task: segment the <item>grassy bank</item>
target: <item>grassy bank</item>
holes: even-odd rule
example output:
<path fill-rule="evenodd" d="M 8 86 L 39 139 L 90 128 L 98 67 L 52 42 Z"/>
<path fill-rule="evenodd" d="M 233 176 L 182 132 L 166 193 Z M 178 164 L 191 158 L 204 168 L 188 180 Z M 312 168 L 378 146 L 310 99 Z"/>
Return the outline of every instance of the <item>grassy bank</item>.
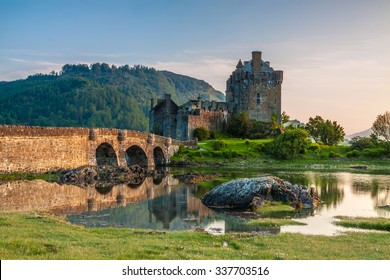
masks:
<path fill-rule="evenodd" d="M 390 231 L 390 219 L 381 217 L 375 218 L 353 217 L 340 216 L 336 216 L 336 218 L 340 220 L 334 223 L 336 224 L 345 227 L 376 230 L 389 231 Z"/>
<path fill-rule="evenodd" d="M 390 174 L 390 159 L 371 156 L 362 153 L 360 156 L 348 157 L 348 146 L 339 145 L 337 146 L 330 146 L 314 144 L 303 154 L 299 155 L 298 159 L 286 160 L 279 160 L 272 157 L 265 152 L 265 147 L 272 139 L 258 139 L 254 140 L 242 139 L 225 139 L 221 140 L 210 140 L 199 142 L 198 148 L 182 147 L 179 150 L 171 159 L 173 165 L 183 165 L 217 167 L 250 167 L 273 170 L 283 169 L 296 170 L 344 171 L 361 173 L 384 174 Z"/>
<path fill-rule="evenodd" d="M 299 234 L 282 234 L 274 236 L 255 236 L 249 233 L 240 233 L 215 236 L 199 232 L 169 232 L 134 230 L 119 228 L 87 228 L 70 224 L 63 218 L 50 215 L 46 213 L 1 213 L 0 218 L 0 228 L 2 237 L 0 241 L 0 259 L 7 259 L 390 259 L 390 239 L 387 233 L 349 233 L 345 235 L 328 237 L 324 236 L 306 236 Z M 225 241 L 228 245 L 224 246 Z"/>

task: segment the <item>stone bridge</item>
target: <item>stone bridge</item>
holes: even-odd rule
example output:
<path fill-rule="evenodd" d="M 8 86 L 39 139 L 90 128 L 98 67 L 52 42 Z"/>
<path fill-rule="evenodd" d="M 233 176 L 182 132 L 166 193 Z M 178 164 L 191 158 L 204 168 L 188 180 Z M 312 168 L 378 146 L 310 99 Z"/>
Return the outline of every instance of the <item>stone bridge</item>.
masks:
<path fill-rule="evenodd" d="M 125 130 L 101 128 L 92 129 L 86 128 L 44 127 L 20 126 L 0 126 L 0 173 L 38 173 L 61 169 L 71 169 L 88 165 L 100 165 L 107 164 L 119 166 L 138 165 L 152 169 L 158 166 L 162 166 L 169 162 L 170 158 L 178 149 L 180 145 L 190 146 L 196 143 L 193 141 L 183 142 L 160 136 L 131 130 Z"/>

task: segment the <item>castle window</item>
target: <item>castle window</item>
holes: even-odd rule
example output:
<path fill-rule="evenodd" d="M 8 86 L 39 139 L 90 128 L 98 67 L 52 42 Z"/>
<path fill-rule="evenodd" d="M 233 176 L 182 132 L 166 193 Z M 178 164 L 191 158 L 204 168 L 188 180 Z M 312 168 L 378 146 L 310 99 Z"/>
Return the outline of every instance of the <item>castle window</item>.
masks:
<path fill-rule="evenodd" d="M 261 98 L 260 93 L 257 93 L 256 100 L 257 105 L 259 105 L 261 102 Z"/>

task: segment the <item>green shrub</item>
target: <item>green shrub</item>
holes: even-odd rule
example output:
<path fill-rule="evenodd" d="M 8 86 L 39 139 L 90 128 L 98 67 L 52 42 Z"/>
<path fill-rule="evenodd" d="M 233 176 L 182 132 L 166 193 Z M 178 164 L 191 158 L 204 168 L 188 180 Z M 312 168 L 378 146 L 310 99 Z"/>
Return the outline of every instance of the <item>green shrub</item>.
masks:
<path fill-rule="evenodd" d="M 212 151 L 211 154 L 213 157 L 222 157 L 222 152 L 220 151 Z"/>
<path fill-rule="evenodd" d="M 382 146 L 384 150 L 384 156 L 390 157 L 390 141 L 388 142 L 384 142 L 382 145 Z"/>
<path fill-rule="evenodd" d="M 319 151 L 321 148 L 320 144 L 316 143 L 311 143 L 309 147 L 309 150 L 314 151 Z"/>
<path fill-rule="evenodd" d="M 325 152 L 323 152 L 320 154 L 320 158 L 323 159 L 328 159 L 329 157 L 329 153 Z"/>
<path fill-rule="evenodd" d="M 181 154 L 185 153 L 186 150 L 184 145 L 179 145 L 179 148 L 178 153 Z"/>
<path fill-rule="evenodd" d="M 383 148 L 367 148 L 363 150 L 363 155 L 368 157 L 375 158 L 380 158 L 385 156 L 386 154 L 386 150 Z"/>
<path fill-rule="evenodd" d="M 211 131 L 210 134 L 210 138 L 208 139 L 218 139 L 219 137 L 217 133 L 213 131 Z"/>
<path fill-rule="evenodd" d="M 227 144 L 223 141 L 219 140 L 215 140 L 212 144 L 212 148 L 214 151 L 218 151 L 227 146 Z"/>
<path fill-rule="evenodd" d="M 198 138 L 199 142 L 200 141 L 208 140 L 210 137 L 210 132 L 206 129 L 201 127 L 194 129 L 194 137 Z"/>
<path fill-rule="evenodd" d="M 222 152 L 222 156 L 226 158 L 235 158 L 241 156 L 243 156 L 235 151 L 229 150 L 228 151 L 224 151 Z"/>
<path fill-rule="evenodd" d="M 340 158 L 341 156 L 341 155 L 333 151 L 330 151 L 328 156 L 330 157 L 328 158 Z"/>
<path fill-rule="evenodd" d="M 258 143 L 253 147 L 252 148 L 253 150 L 260 153 L 264 151 L 265 149 L 265 145 L 262 143 Z"/>
<path fill-rule="evenodd" d="M 287 130 L 282 134 L 276 137 L 274 141 L 270 145 L 266 145 L 266 151 L 269 152 L 278 158 L 283 159 L 293 159 L 297 158 L 299 154 L 304 154 L 310 143 L 308 131 L 298 128 L 297 129 Z"/>
<path fill-rule="evenodd" d="M 355 150 L 354 150 L 347 152 L 346 155 L 347 158 L 357 158 L 359 155 L 359 151 Z"/>
<path fill-rule="evenodd" d="M 371 148 L 373 147 L 373 143 L 371 138 L 369 137 L 365 137 L 355 136 L 357 137 L 353 137 L 349 142 L 351 145 L 349 148 L 349 150 L 359 150 L 361 151 L 367 148 Z"/>

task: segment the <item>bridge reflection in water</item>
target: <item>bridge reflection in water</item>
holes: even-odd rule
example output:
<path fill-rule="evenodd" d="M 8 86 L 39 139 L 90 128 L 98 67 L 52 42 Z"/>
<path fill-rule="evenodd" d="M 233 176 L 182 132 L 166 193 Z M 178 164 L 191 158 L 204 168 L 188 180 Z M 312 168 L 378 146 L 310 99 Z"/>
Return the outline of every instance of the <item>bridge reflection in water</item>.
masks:
<path fill-rule="evenodd" d="M 231 231 L 264 231 L 268 233 L 275 234 L 280 232 L 280 228 L 263 228 L 247 225 L 243 219 L 221 213 L 217 213 L 203 205 L 196 195 L 197 186 L 180 184 L 171 175 L 163 177 L 148 177 L 138 184 L 123 184 L 110 187 L 91 187 L 85 188 L 69 185 L 61 185 L 40 180 L 8 182 L 0 185 L 0 211 L 22 212 L 27 211 L 49 211 L 56 214 L 66 215 L 71 222 L 91 227 L 118 227 L 173 230 L 188 230 L 200 228 L 216 234 Z"/>

